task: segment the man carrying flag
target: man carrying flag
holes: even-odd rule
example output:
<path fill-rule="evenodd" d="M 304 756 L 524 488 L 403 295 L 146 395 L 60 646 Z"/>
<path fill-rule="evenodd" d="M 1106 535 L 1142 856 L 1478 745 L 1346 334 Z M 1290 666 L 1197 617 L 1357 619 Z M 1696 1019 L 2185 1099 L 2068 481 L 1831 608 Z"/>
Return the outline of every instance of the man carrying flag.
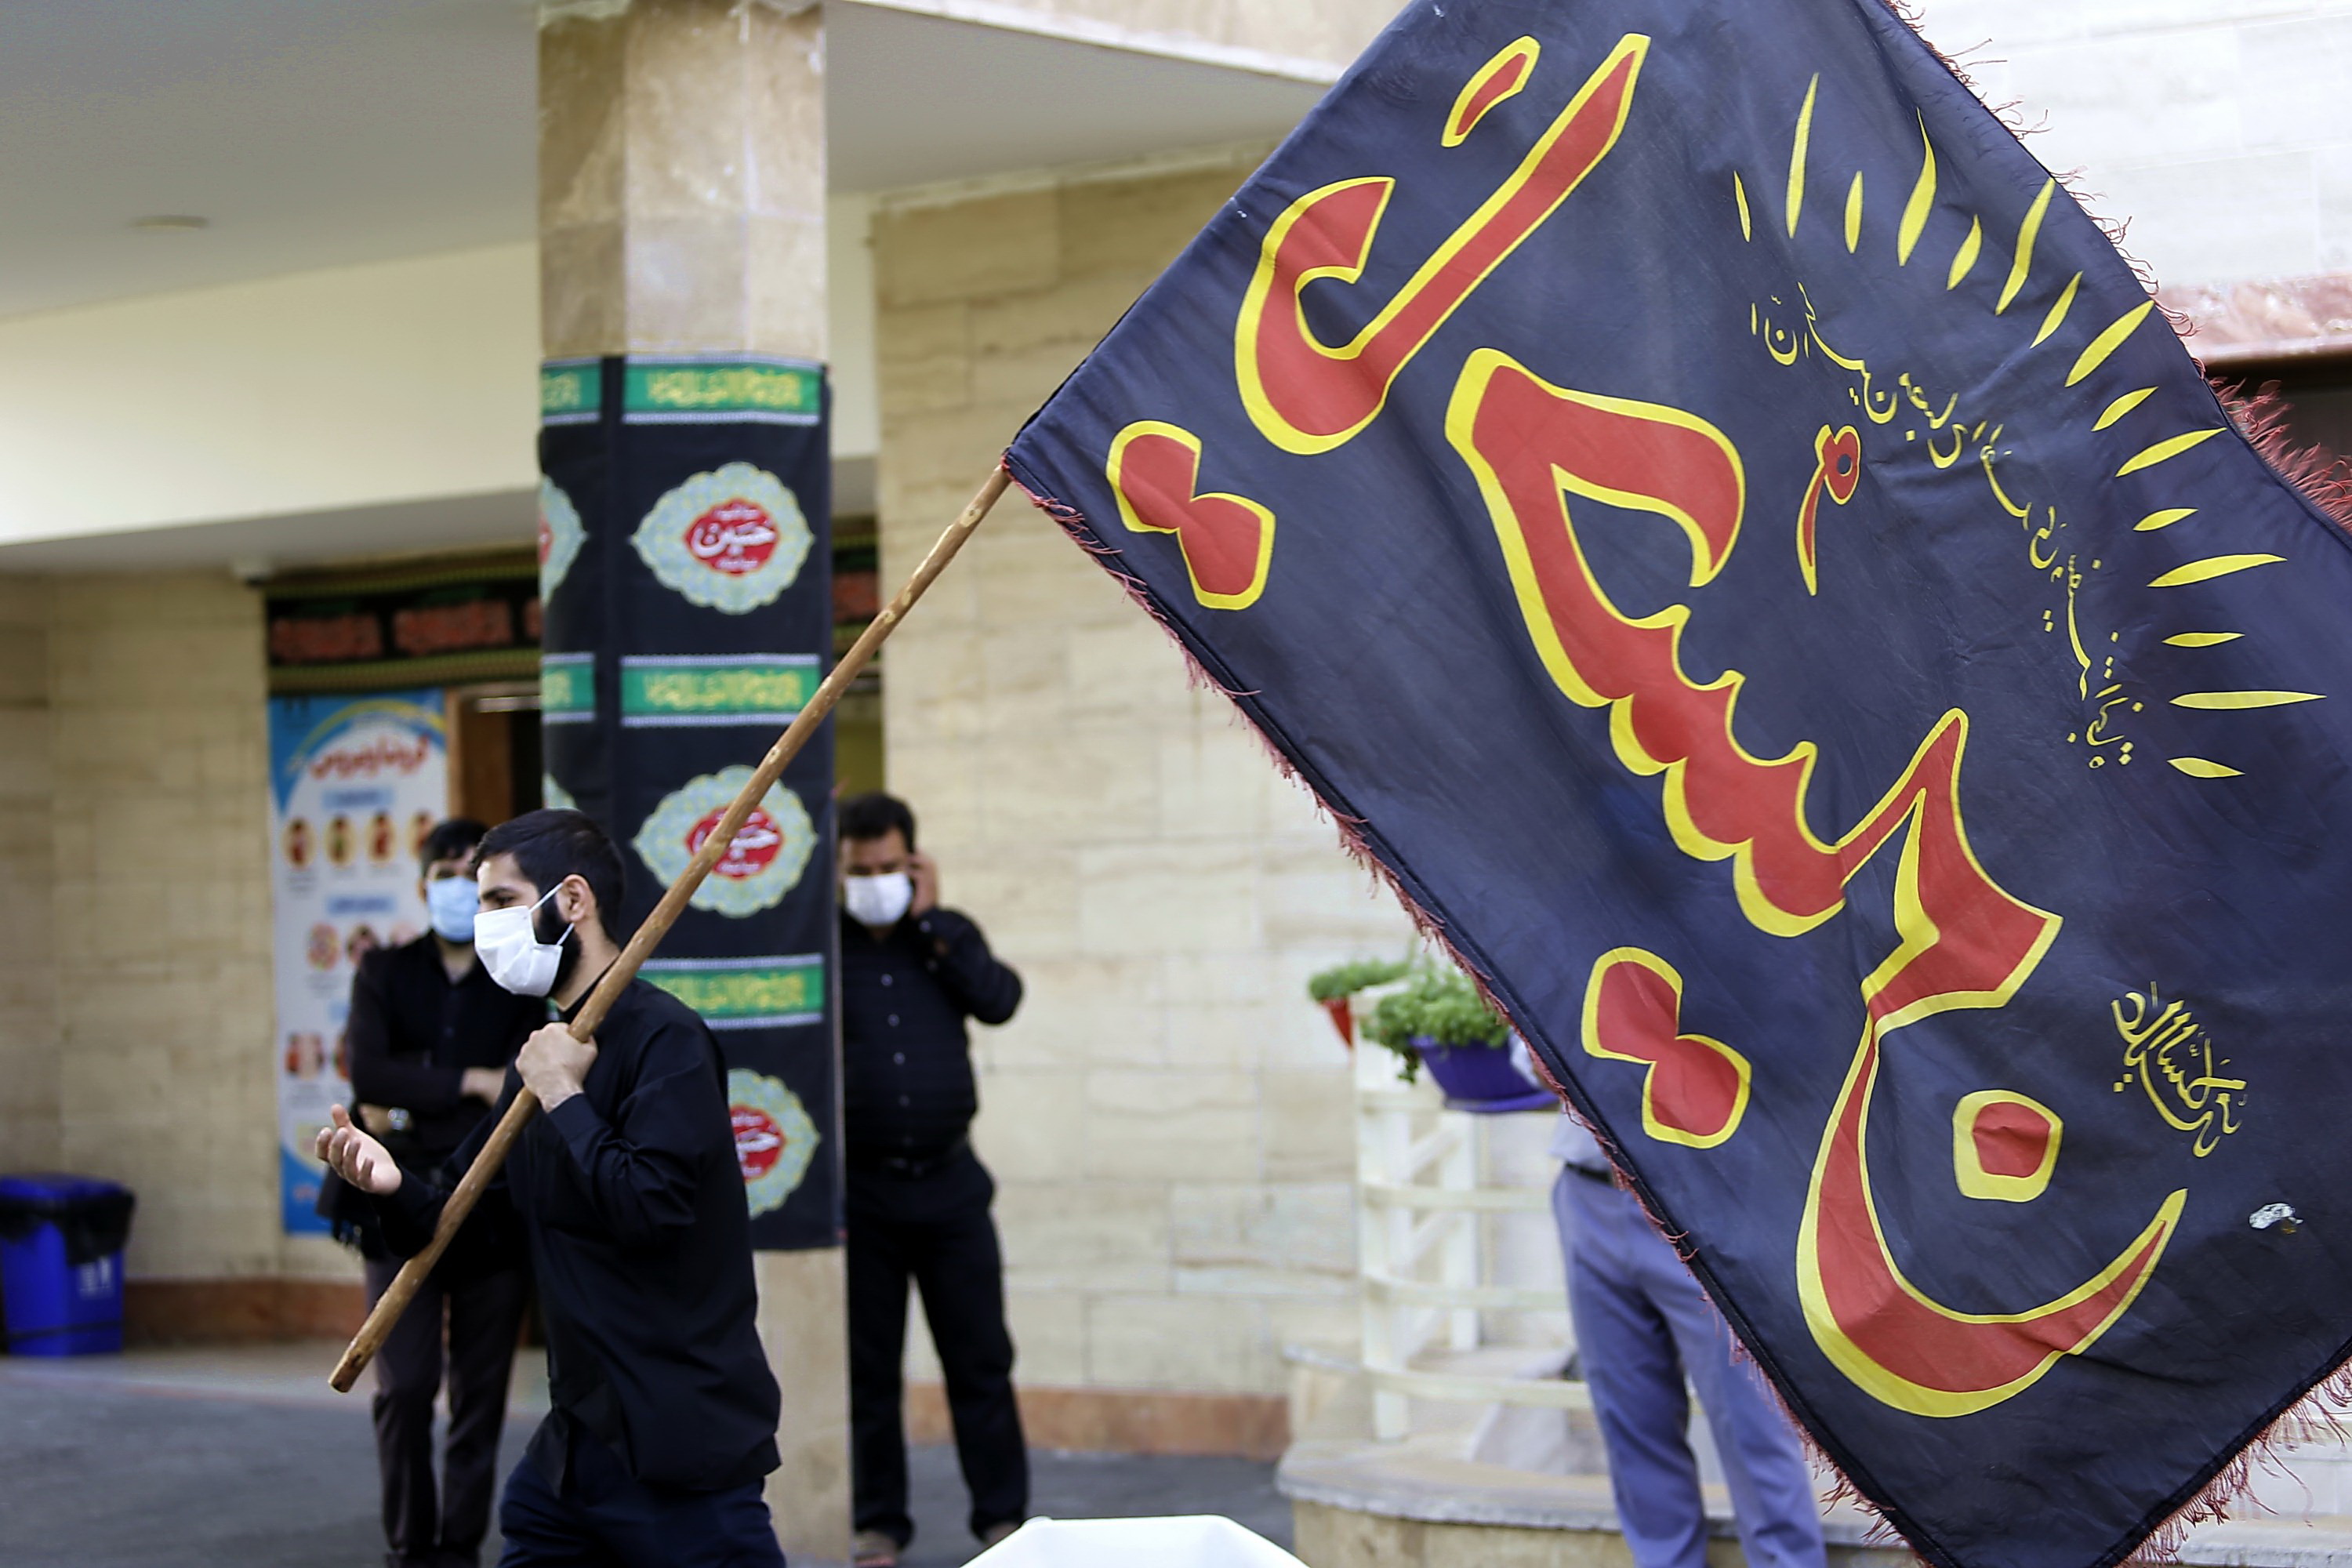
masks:
<path fill-rule="evenodd" d="M 590 1042 L 574 1037 L 566 1026 L 619 952 L 604 913 L 621 908 L 624 864 L 605 834 L 580 812 L 543 809 L 492 829 L 475 857 L 480 900 L 474 945 L 494 981 L 517 994 L 551 997 L 563 1014 L 524 1044 L 499 1105 L 527 1085 L 545 1110 L 522 1132 L 488 1200 L 510 1205 L 529 1238 L 547 1333 L 552 1408 L 509 1480 L 499 1514 L 504 1568 L 593 1562 L 661 1568 L 782 1563 L 761 1482 L 776 1467 L 779 1396 L 757 1334 L 747 1199 L 735 1152 L 720 1054 L 702 1019 L 667 993 L 633 979 Z M 404 1171 L 337 1106 L 317 1153 L 352 1187 L 373 1197 L 394 1250 L 414 1256 L 430 1242 L 450 1184 L 467 1168 L 495 1123 L 487 1121 L 438 1173 Z"/>

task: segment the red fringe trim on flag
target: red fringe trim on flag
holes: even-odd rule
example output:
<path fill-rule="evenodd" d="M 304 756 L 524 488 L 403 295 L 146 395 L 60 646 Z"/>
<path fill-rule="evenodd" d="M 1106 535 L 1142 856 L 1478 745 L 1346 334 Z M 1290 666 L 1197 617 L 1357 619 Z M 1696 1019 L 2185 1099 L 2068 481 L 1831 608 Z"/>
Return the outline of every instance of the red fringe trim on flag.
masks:
<path fill-rule="evenodd" d="M 2224 373 L 2208 378 L 2231 423 L 2278 477 L 2337 529 L 2352 536 L 2352 458 L 2315 444 L 2297 445 L 2285 425 L 2290 407 L 2274 381 L 2250 391 L 2244 382 L 2231 379 Z"/>

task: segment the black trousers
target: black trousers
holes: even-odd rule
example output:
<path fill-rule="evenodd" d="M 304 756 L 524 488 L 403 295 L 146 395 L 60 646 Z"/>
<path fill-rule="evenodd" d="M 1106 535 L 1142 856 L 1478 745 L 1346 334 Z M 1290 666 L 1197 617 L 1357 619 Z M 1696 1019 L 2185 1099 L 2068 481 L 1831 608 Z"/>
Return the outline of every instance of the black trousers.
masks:
<path fill-rule="evenodd" d="M 475 1568 L 489 1521 L 513 1357 L 528 1294 L 528 1273 L 508 1268 L 453 1286 L 429 1277 L 377 1353 L 373 1413 L 382 1481 L 383 1515 L 390 1568 Z M 433 1450 L 435 1403 L 446 1373 L 450 1416 L 444 1449 L 444 1479 L 436 1489 Z M 370 1303 L 379 1299 L 400 1269 L 397 1260 L 369 1260 L 365 1267 Z"/>
<path fill-rule="evenodd" d="M 931 1171 L 911 1175 L 850 1165 L 845 1197 L 856 1528 L 887 1533 L 903 1546 L 914 1534 L 907 1507 L 908 1472 L 902 1418 L 903 1371 L 909 1280 L 918 1288 L 942 1368 L 961 1468 L 971 1499 L 970 1524 L 974 1533 L 1026 1518 L 1029 1494 L 1026 1453 L 1011 1378 L 1014 1351 L 1005 1324 L 1001 1250 L 990 1210 L 994 1183 L 967 1147 Z"/>
<path fill-rule="evenodd" d="M 707 1493 L 656 1486 L 634 1479 L 609 1447 L 575 1424 L 569 1434 L 563 1485 L 551 1487 L 530 1456 L 521 1459 L 509 1478 L 499 1514 L 504 1546 L 499 1568 L 785 1568 L 759 1480 Z"/>

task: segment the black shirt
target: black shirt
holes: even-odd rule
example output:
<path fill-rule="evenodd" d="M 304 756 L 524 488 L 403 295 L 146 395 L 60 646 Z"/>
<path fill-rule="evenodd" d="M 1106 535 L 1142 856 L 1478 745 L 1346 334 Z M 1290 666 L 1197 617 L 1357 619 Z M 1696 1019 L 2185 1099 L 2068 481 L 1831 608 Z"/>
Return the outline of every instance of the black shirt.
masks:
<path fill-rule="evenodd" d="M 528 1236 L 547 1335 L 553 1414 L 531 1444 L 532 1458 L 559 1487 L 570 1422 L 576 1421 L 614 1451 L 639 1481 L 708 1491 L 749 1483 L 776 1468 L 780 1396 L 755 1330 L 756 1303 L 746 1194 L 734 1146 L 722 1057 L 707 1026 L 682 1003 L 639 979 L 627 986 L 595 1037 L 599 1051 L 581 1092 L 530 1121 L 482 1205 L 510 1203 Z M 427 1246 L 446 1194 L 489 1132 L 488 1121 L 433 1179 L 409 1172 L 399 1192 L 379 1205 L 393 1249 L 408 1256 Z M 510 1070 L 499 1110 L 520 1085 Z"/>
<path fill-rule="evenodd" d="M 529 1034 L 546 1023 L 549 1014 L 545 999 L 516 996 L 497 985 L 478 961 L 457 982 L 450 982 L 435 937 L 430 932 L 402 946 L 374 950 L 362 957 L 353 983 L 348 1024 L 351 1082 L 356 1101 L 406 1111 L 406 1126 L 383 1139 L 397 1160 L 428 1169 L 455 1152 L 489 1108 L 460 1094 L 465 1068 L 505 1069 Z"/>
<path fill-rule="evenodd" d="M 957 1147 L 978 1108 L 965 1019 L 998 1025 L 1012 1017 L 1024 994 L 1018 974 L 992 956 L 977 925 L 960 912 L 939 909 L 900 921 L 878 940 L 866 925 L 843 915 L 841 944 L 845 1154 L 851 1162 L 869 1163 L 892 1158 L 932 1161 Z"/>

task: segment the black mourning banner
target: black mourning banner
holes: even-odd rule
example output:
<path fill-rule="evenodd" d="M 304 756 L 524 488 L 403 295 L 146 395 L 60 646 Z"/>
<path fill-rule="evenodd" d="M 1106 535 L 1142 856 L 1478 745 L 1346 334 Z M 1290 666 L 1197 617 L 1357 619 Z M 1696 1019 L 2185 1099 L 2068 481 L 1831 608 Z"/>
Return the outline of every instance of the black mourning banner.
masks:
<path fill-rule="evenodd" d="M 557 362 L 543 366 L 539 542 L 544 625 L 541 678 L 548 805 L 574 806 L 607 827 L 629 862 L 625 921 L 633 930 L 684 868 L 779 733 L 812 696 L 833 653 L 826 393 L 823 366 L 812 363 L 731 355 Z M 755 1247 L 791 1250 L 835 1245 L 840 1238 L 835 994 L 835 926 L 832 824 L 833 736 L 827 725 L 771 790 L 641 974 L 698 1009 L 725 1050 L 737 1145 L 750 1198 Z"/>
<path fill-rule="evenodd" d="M 2352 541 L 2321 484 L 2304 493 L 2247 437 L 2105 233 L 1884 0 L 1453 0 L 1407 8 L 1018 435 L 1007 468 L 1176 637 L 1505 1007 L 1821 1450 L 1936 1568 L 2111 1568 L 2244 1489 L 2245 1463 L 2307 1393 L 2338 1407 L 2352 1352 L 2352 1143 L 2343 1136 L 2352 847 Z"/>
<path fill-rule="evenodd" d="M 528 558 L 504 558 L 272 580 L 267 589 L 269 690 L 276 694 L 377 690 L 529 678 L 536 664 L 541 614 L 538 586 Z"/>

